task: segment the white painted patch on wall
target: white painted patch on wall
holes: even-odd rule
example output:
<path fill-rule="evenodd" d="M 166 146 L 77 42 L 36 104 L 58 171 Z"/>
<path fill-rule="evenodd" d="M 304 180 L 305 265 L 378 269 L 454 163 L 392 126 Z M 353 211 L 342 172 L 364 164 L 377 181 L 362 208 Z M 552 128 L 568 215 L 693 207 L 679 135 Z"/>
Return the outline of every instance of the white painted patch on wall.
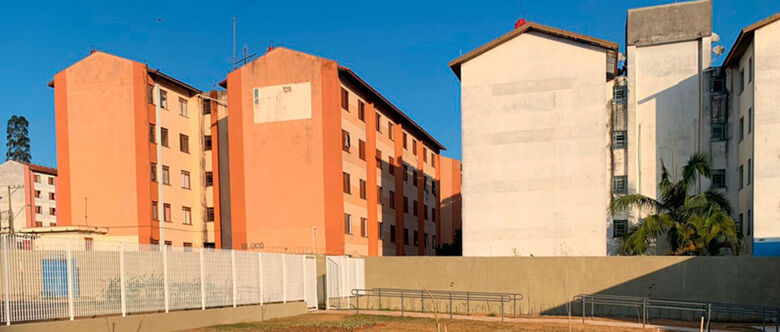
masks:
<path fill-rule="evenodd" d="M 253 89 L 253 95 L 254 123 L 264 123 L 295 120 L 310 119 L 312 114 L 311 109 L 311 82 L 303 82 L 299 83 L 269 86 Z"/>

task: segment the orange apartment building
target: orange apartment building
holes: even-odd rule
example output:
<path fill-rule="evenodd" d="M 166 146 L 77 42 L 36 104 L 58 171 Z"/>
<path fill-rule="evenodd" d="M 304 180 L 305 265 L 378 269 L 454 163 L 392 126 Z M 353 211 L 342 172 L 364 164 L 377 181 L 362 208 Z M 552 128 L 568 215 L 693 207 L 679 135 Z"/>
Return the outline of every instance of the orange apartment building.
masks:
<path fill-rule="evenodd" d="M 58 170 L 59 174 L 57 208 L 59 226 L 96 226 L 108 228 L 108 237 L 122 241 L 149 244 L 163 243 L 179 246 L 219 246 L 219 222 L 218 175 L 219 148 L 217 130 L 218 117 L 226 115 L 224 103 L 220 103 L 216 92 L 207 95 L 195 88 L 138 62 L 94 50 L 90 55 L 56 74 L 49 86 L 54 87 Z"/>
<path fill-rule="evenodd" d="M 352 71 L 334 61 L 284 48 L 275 48 L 259 58 L 230 73 L 222 84 L 228 91 L 231 217 L 229 237 L 232 247 L 281 252 L 308 252 L 357 255 L 433 255 L 441 238 L 440 189 L 441 169 L 439 152 L 445 148 L 422 128 Z"/>
<path fill-rule="evenodd" d="M 452 244 L 455 240 L 456 231 L 462 229 L 462 221 L 461 217 L 462 213 L 461 184 L 462 186 L 462 163 L 458 160 L 442 156 L 440 165 L 441 169 L 440 191 L 441 216 L 442 220 L 440 238 L 441 236 L 441 243 L 447 243 Z"/>

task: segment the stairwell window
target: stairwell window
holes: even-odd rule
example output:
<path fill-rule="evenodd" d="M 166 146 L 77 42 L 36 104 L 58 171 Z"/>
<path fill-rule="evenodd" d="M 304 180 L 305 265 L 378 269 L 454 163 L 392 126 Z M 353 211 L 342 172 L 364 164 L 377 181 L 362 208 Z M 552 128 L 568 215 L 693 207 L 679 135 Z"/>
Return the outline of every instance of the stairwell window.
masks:
<path fill-rule="evenodd" d="M 213 222 L 215 219 L 215 212 L 214 207 L 207 207 L 206 212 L 206 221 L 209 222 Z"/>
<path fill-rule="evenodd" d="M 202 112 L 204 115 L 209 114 L 211 114 L 211 101 L 207 99 L 204 99 L 202 104 L 203 108 Z"/>
<path fill-rule="evenodd" d="M 150 124 L 149 127 L 149 142 L 154 144 L 155 142 L 156 144 L 156 137 L 155 139 L 156 134 L 155 124 Z"/>
<path fill-rule="evenodd" d="M 154 87 L 149 85 L 147 85 L 147 93 L 148 103 L 150 104 L 154 104 Z"/>
<path fill-rule="evenodd" d="M 212 150 L 212 136 L 210 135 L 204 135 L 204 151 L 208 151 Z"/>
<path fill-rule="evenodd" d="M 157 167 L 156 163 L 151 163 L 151 170 L 150 168 L 151 174 L 151 180 L 152 182 L 156 182 L 157 180 Z"/>
<path fill-rule="evenodd" d="M 213 186 L 213 172 L 211 171 L 206 171 L 205 174 L 205 186 L 208 187 Z"/>
<path fill-rule="evenodd" d="M 620 219 L 622 220 L 613 220 L 613 238 L 616 238 L 624 236 L 627 234 L 628 226 L 628 220 L 624 220 Z"/>
<path fill-rule="evenodd" d="M 152 220 L 157 221 L 159 220 L 158 205 L 159 204 L 155 201 L 152 201 L 151 208 Z"/>
<path fill-rule="evenodd" d="M 164 90 L 160 89 L 159 92 L 160 107 L 164 109 L 168 109 L 167 98 L 167 92 Z"/>
<path fill-rule="evenodd" d="M 726 186 L 726 170 L 724 169 L 713 169 L 712 172 L 712 187 L 715 188 L 725 188 Z"/>
<path fill-rule="evenodd" d="M 627 132 L 625 131 L 613 131 L 613 148 L 616 149 L 626 149 L 627 147 Z"/>
<path fill-rule="evenodd" d="M 612 183 L 613 193 L 618 195 L 622 195 L 627 194 L 627 176 L 623 175 L 624 176 L 613 176 Z"/>

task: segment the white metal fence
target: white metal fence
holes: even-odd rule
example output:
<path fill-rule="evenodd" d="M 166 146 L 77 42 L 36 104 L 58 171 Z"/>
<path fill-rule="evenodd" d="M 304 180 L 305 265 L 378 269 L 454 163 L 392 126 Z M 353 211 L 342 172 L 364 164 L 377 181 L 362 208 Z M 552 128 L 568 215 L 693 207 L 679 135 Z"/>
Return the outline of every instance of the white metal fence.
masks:
<path fill-rule="evenodd" d="M 352 295 L 351 293 L 352 289 L 365 289 L 365 264 L 363 258 L 353 258 L 345 256 L 326 256 L 326 263 L 326 308 L 339 308 L 349 304 L 349 301 L 342 301 L 342 299 L 349 299 Z"/>
<path fill-rule="evenodd" d="M 11 323 L 86 316 L 135 313 L 231 306 L 305 300 L 309 307 L 317 307 L 316 278 L 316 258 L 302 255 L 263 253 L 213 249 L 198 249 L 179 247 L 98 242 L 22 236 L 0 235 L 0 292 L 2 299 L 0 306 L 0 322 L 10 325 Z"/>

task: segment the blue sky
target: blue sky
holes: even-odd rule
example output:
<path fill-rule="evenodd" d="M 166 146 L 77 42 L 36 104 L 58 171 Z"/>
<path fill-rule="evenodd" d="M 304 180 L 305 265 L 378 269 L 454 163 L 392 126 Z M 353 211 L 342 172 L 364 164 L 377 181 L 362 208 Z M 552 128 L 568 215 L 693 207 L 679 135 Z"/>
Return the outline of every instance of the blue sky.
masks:
<path fill-rule="evenodd" d="M 528 20 L 624 44 L 626 9 L 674 2 L 653 0 L 618 0 L 546 1 L 541 0 L 429 1 L 243 1 L 239 0 L 207 1 L 65 1 L 0 1 L 0 120 L 3 126 L 12 113 L 24 115 L 30 120 L 33 162 L 56 167 L 53 90 L 46 86 L 55 73 L 84 57 L 94 48 L 146 63 L 203 90 L 211 89 L 229 72 L 232 51 L 231 18 L 236 15 L 238 22 L 238 44 L 261 54 L 270 42 L 336 60 L 352 69 L 418 122 L 447 147 L 445 155 L 460 158 L 459 82 L 447 66 L 449 61 L 509 31 L 517 18 L 524 17 Z M 780 0 L 714 0 L 713 28 L 721 37 L 721 45 L 729 49 L 742 28 L 780 10 Z"/>

